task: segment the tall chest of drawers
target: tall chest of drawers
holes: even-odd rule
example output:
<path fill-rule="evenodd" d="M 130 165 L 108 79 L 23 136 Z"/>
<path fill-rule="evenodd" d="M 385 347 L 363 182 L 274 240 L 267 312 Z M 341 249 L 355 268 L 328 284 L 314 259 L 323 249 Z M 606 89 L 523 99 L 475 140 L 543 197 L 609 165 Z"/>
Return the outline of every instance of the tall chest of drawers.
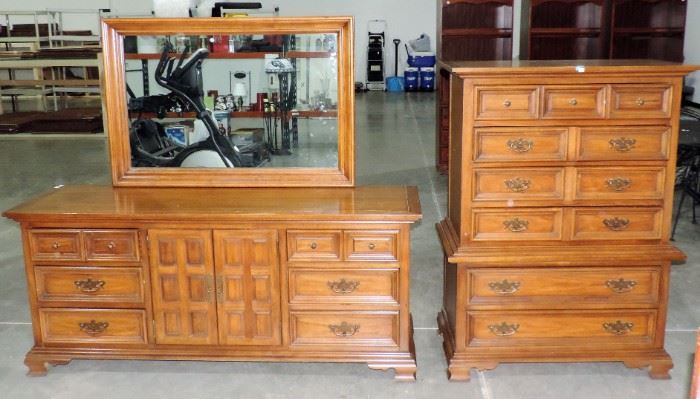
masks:
<path fill-rule="evenodd" d="M 437 225 L 445 256 L 444 306 L 438 317 L 450 378 L 468 380 L 470 368 L 491 369 L 503 362 L 550 362 L 621 361 L 630 367 L 648 367 L 651 377 L 666 378 L 673 364 L 663 345 L 671 261 L 684 259 L 684 255 L 669 242 L 682 80 L 695 67 L 644 60 L 532 62 L 524 61 L 445 63 L 450 73 L 450 160 L 447 217 Z"/>

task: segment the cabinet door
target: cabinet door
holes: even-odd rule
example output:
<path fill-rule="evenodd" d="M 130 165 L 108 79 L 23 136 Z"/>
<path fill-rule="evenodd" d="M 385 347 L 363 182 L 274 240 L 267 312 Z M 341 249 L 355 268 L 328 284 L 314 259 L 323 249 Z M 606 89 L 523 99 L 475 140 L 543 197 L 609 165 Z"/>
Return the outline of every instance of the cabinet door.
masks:
<path fill-rule="evenodd" d="M 214 267 L 211 231 L 207 230 L 149 230 L 149 250 L 153 290 L 153 309 L 155 321 L 156 342 L 160 344 L 197 344 L 201 345 L 217 343 L 217 327 L 213 280 Z"/>
<path fill-rule="evenodd" d="M 219 343 L 223 345 L 281 345 L 280 298 L 277 241 L 277 233 L 273 230 L 244 231 L 231 230 L 216 230 L 214 234 L 218 301 Z"/>

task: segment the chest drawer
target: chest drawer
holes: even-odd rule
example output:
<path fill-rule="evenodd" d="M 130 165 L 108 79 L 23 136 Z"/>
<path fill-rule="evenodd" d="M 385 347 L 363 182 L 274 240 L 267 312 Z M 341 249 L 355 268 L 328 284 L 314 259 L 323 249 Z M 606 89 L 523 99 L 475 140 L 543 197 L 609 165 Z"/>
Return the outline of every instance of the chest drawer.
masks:
<path fill-rule="evenodd" d="M 370 304 L 375 303 L 384 305 L 388 304 L 395 305 L 399 304 L 399 291 L 398 270 L 360 270 L 350 269 L 328 271 L 307 270 L 291 269 L 289 277 L 289 296 L 291 304 L 356 303 L 365 303 Z"/>
<path fill-rule="evenodd" d="M 610 118 L 670 118 L 671 98 L 672 88 L 667 85 L 631 85 L 611 85 L 612 101 L 610 113 Z"/>
<path fill-rule="evenodd" d="M 576 168 L 576 184 L 575 199 L 624 199 L 628 200 L 639 199 L 664 199 L 665 169 L 658 167 L 654 168 L 644 167 L 631 167 L 627 168 L 617 167 L 608 167 L 604 168 Z"/>
<path fill-rule="evenodd" d="M 662 208 L 580 208 L 574 209 L 573 226 L 573 240 L 604 240 L 627 239 L 661 239 Z"/>
<path fill-rule="evenodd" d="M 545 129 L 524 127 L 522 128 L 481 128 L 475 130 L 475 142 L 473 158 L 475 162 L 535 161 L 543 160 L 548 161 L 566 160 L 567 134 L 568 130 L 564 128 L 555 128 Z"/>
<path fill-rule="evenodd" d="M 36 266 L 35 271 L 37 296 L 39 301 L 47 303 L 54 302 L 75 302 L 88 303 L 94 306 L 101 304 L 127 303 L 134 305 L 143 305 L 144 297 L 143 279 L 141 268 L 118 268 L 110 267 L 106 268 L 92 267 L 54 267 Z"/>
<path fill-rule="evenodd" d="M 597 119 L 605 117 L 605 86 L 545 86 L 543 97 L 543 118 L 548 119 Z"/>
<path fill-rule="evenodd" d="M 309 349 L 317 350 L 314 345 L 341 345 L 348 350 L 355 346 L 359 350 L 363 347 L 397 347 L 399 343 L 399 325 L 398 312 L 291 312 L 290 317 L 290 324 L 291 346 L 298 346 L 310 345 Z"/>
<path fill-rule="evenodd" d="M 519 241 L 528 240 L 562 240 L 562 210 L 558 208 L 544 208 L 542 209 L 482 209 L 474 210 L 472 214 L 472 232 L 474 241 L 487 240 Z"/>
<path fill-rule="evenodd" d="M 346 260 L 371 260 L 394 261 L 398 260 L 398 231 L 359 231 L 344 231 L 345 255 Z"/>
<path fill-rule="evenodd" d="M 288 259 L 291 261 L 310 261 L 317 260 L 332 261 L 341 259 L 341 231 L 336 231 L 320 230 L 316 231 L 310 230 L 301 230 L 297 231 L 291 230 L 287 232 L 287 241 Z"/>
<path fill-rule="evenodd" d="M 523 119 L 538 119 L 538 106 L 539 88 L 535 86 L 512 86 L 508 87 L 476 87 L 476 95 L 475 120 L 500 120 Z"/>
<path fill-rule="evenodd" d="M 473 196 L 475 201 L 501 200 L 513 200 L 542 199 L 563 200 L 564 194 L 564 170 L 560 168 L 544 168 L 540 169 L 530 168 L 521 168 L 517 169 L 478 169 L 474 171 L 474 185 Z"/>
<path fill-rule="evenodd" d="M 576 152 L 578 160 L 668 160 L 669 148 L 670 128 L 666 126 L 631 126 L 629 127 L 599 127 L 581 128 L 579 132 Z"/>
<path fill-rule="evenodd" d="M 102 260 L 129 261 L 139 261 L 138 238 L 137 232 L 132 230 L 91 230 L 83 232 L 85 238 L 86 248 L 86 259 L 89 261 L 93 260 L 98 261 Z"/>
<path fill-rule="evenodd" d="M 61 343 L 82 344 L 147 344 L 146 334 L 145 312 L 141 310 L 110 310 L 88 309 L 39 309 L 39 316 L 43 342 L 47 344 Z"/>
<path fill-rule="evenodd" d="M 468 306 L 479 307 L 491 306 L 518 308 L 548 307 L 550 308 L 597 305 L 622 306 L 655 306 L 659 300 L 661 271 L 659 267 L 592 267 L 588 268 L 536 268 L 514 269 L 469 269 L 467 280 L 469 285 Z"/>
<path fill-rule="evenodd" d="M 29 244 L 31 257 L 33 261 L 50 260 L 82 260 L 83 254 L 79 230 L 51 230 L 35 229 L 29 231 Z"/>

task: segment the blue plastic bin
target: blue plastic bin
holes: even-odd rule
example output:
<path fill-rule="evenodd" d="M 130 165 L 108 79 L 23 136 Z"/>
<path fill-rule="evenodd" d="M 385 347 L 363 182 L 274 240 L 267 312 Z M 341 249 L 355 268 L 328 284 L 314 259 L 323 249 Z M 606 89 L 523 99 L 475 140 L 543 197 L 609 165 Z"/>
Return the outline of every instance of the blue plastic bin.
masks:
<path fill-rule="evenodd" d="M 410 46 L 406 46 L 408 57 L 407 62 L 410 67 L 420 68 L 429 67 L 433 67 L 436 63 L 436 57 L 434 52 L 418 52 L 414 51 Z"/>
<path fill-rule="evenodd" d="M 419 69 L 414 67 L 407 67 L 404 72 L 404 87 L 406 91 L 417 91 L 419 88 Z"/>
<path fill-rule="evenodd" d="M 400 92 L 404 91 L 404 77 L 394 76 L 392 77 L 387 77 L 386 80 L 386 87 L 388 92 Z"/>
<path fill-rule="evenodd" d="M 431 67 L 427 67 L 425 68 L 421 68 L 419 72 L 420 78 L 420 91 L 433 91 L 435 86 L 435 69 Z"/>

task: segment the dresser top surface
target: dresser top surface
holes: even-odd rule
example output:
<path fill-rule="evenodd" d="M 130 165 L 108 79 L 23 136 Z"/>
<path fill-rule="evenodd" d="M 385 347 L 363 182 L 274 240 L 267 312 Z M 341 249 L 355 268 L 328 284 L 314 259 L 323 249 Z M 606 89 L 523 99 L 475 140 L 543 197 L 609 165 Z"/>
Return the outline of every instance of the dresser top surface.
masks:
<path fill-rule="evenodd" d="M 22 222 L 28 222 L 44 220 L 94 218 L 129 220 L 209 220 L 226 221 L 245 220 L 249 221 L 292 220 L 365 220 L 395 222 L 412 222 L 421 218 L 421 212 L 417 189 L 412 186 L 368 186 L 348 188 L 115 188 L 111 186 L 86 185 L 82 186 L 65 186 L 43 194 L 6 211 L 3 216 Z"/>
<path fill-rule="evenodd" d="M 660 73 L 674 75 L 684 75 L 696 70 L 700 69 L 700 65 L 679 64 L 664 61 L 644 59 L 602 59 L 598 60 L 511 60 L 489 61 L 448 61 L 440 63 L 440 67 L 456 74 L 484 74 L 488 75 L 507 74 L 529 74 L 536 73 L 559 74 L 585 74 L 631 72 Z"/>

